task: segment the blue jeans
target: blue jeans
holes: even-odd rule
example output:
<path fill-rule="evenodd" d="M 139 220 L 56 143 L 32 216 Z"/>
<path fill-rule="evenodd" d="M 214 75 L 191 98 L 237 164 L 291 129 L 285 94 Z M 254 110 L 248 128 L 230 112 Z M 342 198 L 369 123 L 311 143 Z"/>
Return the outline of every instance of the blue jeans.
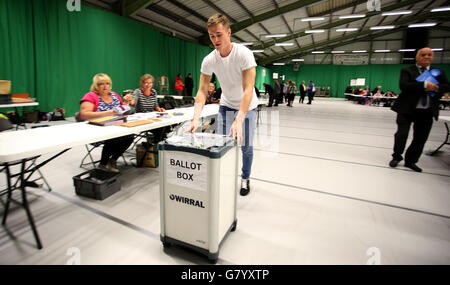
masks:
<path fill-rule="evenodd" d="M 253 142 L 256 125 L 257 112 L 256 108 L 247 112 L 243 125 L 243 139 L 241 148 L 243 157 L 242 158 L 243 162 L 241 178 L 247 179 L 250 177 L 251 169 L 253 158 Z M 217 134 L 228 135 L 235 118 L 238 114 L 238 110 L 232 109 L 228 107 L 224 106 L 220 106 L 218 115 L 217 124 Z"/>

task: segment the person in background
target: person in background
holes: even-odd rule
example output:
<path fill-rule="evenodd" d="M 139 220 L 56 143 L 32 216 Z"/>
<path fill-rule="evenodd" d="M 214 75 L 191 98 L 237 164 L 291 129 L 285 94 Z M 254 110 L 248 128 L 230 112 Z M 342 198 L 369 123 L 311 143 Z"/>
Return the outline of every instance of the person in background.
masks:
<path fill-rule="evenodd" d="M 124 96 L 124 99 L 129 102 L 130 106 L 135 106 L 136 112 L 143 113 L 156 111 L 159 112 L 165 112 L 164 108 L 159 107 L 157 97 L 157 92 L 154 88 L 153 90 L 154 78 L 151 74 L 144 74 L 140 79 L 140 88 L 135 89 L 132 94 L 128 94 Z"/>
<path fill-rule="evenodd" d="M 353 94 L 353 91 L 352 86 L 349 85 L 349 87 L 348 85 L 345 91 L 345 93 L 349 93 Z"/>
<path fill-rule="evenodd" d="M 273 87 L 270 84 L 264 83 L 263 84 L 265 88 L 266 93 L 270 94 L 269 95 L 269 102 L 267 107 L 272 107 L 272 106 L 274 99 L 274 91 Z"/>
<path fill-rule="evenodd" d="M 209 85 L 208 89 L 208 93 L 207 95 L 205 104 L 209 104 L 218 103 L 220 102 L 220 99 L 218 99 L 214 96 L 217 94 L 215 94 L 216 92 L 214 83 L 210 82 Z"/>
<path fill-rule="evenodd" d="M 166 110 L 158 105 L 157 92 L 154 88 L 153 90 L 154 78 L 151 74 L 144 74 L 140 79 L 140 88 L 135 89 L 132 94 L 128 94 L 124 96 L 124 99 L 128 101 L 130 105 L 135 106 L 136 112 L 141 113 L 154 112 L 152 111 L 161 112 L 165 112 Z M 148 136 L 147 139 L 148 143 L 155 144 L 162 140 L 164 135 L 167 131 L 168 127 L 163 127 L 161 128 L 157 128 L 150 131 L 153 135 L 152 140 Z"/>
<path fill-rule="evenodd" d="M 375 87 L 372 91 L 372 95 L 373 95 L 380 91 L 381 94 L 381 90 L 382 86 L 379 86 Z"/>
<path fill-rule="evenodd" d="M 175 79 L 175 83 L 174 88 L 178 96 L 183 96 L 184 85 L 182 81 L 181 74 L 179 73 Z"/>
<path fill-rule="evenodd" d="M 392 159 L 389 163 L 389 167 L 396 167 L 403 158 L 403 154 L 406 144 L 411 124 L 413 124 L 413 139 L 405 154 L 405 161 L 404 166 L 409 168 L 417 172 L 422 172 L 422 169 L 416 165 L 422 153 L 425 144 L 427 140 L 433 124 L 433 117 L 438 121 L 439 113 L 439 101 L 443 94 L 450 91 L 450 86 L 444 70 L 431 66 L 434 57 L 434 53 L 431 48 L 427 47 L 418 50 L 416 56 L 416 64 L 402 69 L 400 75 L 400 86 L 401 92 L 391 108 L 391 109 L 397 113 L 396 123 L 398 128 L 394 136 L 394 146 L 392 155 Z M 438 84 L 427 81 L 420 82 L 416 80 L 421 74 L 427 70 L 432 71 L 437 75 L 430 74 L 437 80 Z"/>
<path fill-rule="evenodd" d="M 309 81 L 309 86 L 307 87 L 308 97 L 308 103 L 306 104 L 310 104 L 312 103 L 315 92 L 315 88 L 314 84 L 312 80 Z"/>
<path fill-rule="evenodd" d="M 116 107 L 120 107 L 123 103 L 121 97 L 116 93 L 111 90 L 112 86 L 112 80 L 107 74 L 99 73 L 94 76 L 90 91 L 84 95 L 80 101 L 80 118 L 83 120 L 88 120 L 105 116 L 111 116 L 119 114 L 113 110 Z M 119 172 L 117 165 L 117 160 L 128 148 L 132 143 L 134 139 L 134 135 L 128 135 L 126 136 L 120 137 L 104 141 L 100 162 L 98 166 L 101 169 L 108 170 L 114 172 Z"/>
<path fill-rule="evenodd" d="M 307 88 L 305 84 L 305 80 L 304 82 L 303 80 L 300 86 L 300 96 L 299 103 L 302 103 L 303 104 L 305 96 L 307 92 Z"/>
<path fill-rule="evenodd" d="M 192 97 L 193 87 L 194 87 L 193 82 L 193 80 L 190 72 L 185 79 L 185 84 L 186 96 L 188 96 Z"/>
<path fill-rule="evenodd" d="M 275 103 L 274 105 L 275 107 L 279 105 L 278 104 L 280 99 L 281 93 L 281 87 L 277 79 L 275 79 L 274 82 L 274 89 Z"/>
<path fill-rule="evenodd" d="M 287 106 L 292 107 L 293 107 L 293 102 L 295 98 L 296 92 L 297 94 L 297 89 L 294 81 L 290 80 L 288 83 L 287 92 L 288 102 Z"/>

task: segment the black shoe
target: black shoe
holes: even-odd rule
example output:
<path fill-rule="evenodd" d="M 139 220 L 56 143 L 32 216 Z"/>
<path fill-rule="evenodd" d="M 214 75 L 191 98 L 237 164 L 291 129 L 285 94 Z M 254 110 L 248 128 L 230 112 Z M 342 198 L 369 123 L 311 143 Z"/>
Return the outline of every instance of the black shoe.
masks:
<path fill-rule="evenodd" d="M 405 163 L 405 165 L 404 166 L 409 168 L 417 172 L 422 172 L 422 169 L 417 166 L 416 164 L 412 163 Z"/>
<path fill-rule="evenodd" d="M 249 179 L 243 179 L 241 180 L 241 184 L 240 195 L 243 196 L 247 196 L 250 191 L 250 184 Z"/>
<path fill-rule="evenodd" d="M 392 159 L 389 164 L 390 167 L 396 167 L 400 161 L 393 159 Z"/>

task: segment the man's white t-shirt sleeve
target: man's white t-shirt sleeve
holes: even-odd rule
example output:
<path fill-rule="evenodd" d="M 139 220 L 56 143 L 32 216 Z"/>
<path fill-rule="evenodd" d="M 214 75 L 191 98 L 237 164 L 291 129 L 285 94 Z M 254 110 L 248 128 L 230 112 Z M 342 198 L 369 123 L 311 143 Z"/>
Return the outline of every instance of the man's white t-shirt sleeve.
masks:
<path fill-rule="evenodd" d="M 241 57 L 241 70 L 246 70 L 252 67 L 258 66 L 257 65 L 253 55 L 253 52 L 247 48 L 243 48 L 243 51 Z"/>
<path fill-rule="evenodd" d="M 211 76 L 213 72 L 214 72 L 212 68 L 211 57 L 208 55 L 203 59 L 201 67 L 201 73 L 205 74 L 206 75 Z"/>

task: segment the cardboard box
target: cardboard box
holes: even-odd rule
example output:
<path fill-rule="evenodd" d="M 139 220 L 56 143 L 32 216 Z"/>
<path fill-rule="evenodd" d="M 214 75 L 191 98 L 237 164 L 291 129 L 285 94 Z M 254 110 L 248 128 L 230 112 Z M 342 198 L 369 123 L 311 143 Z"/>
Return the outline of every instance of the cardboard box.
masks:
<path fill-rule="evenodd" d="M 11 81 L 5 80 L 0 80 L 0 94 L 11 94 Z"/>

